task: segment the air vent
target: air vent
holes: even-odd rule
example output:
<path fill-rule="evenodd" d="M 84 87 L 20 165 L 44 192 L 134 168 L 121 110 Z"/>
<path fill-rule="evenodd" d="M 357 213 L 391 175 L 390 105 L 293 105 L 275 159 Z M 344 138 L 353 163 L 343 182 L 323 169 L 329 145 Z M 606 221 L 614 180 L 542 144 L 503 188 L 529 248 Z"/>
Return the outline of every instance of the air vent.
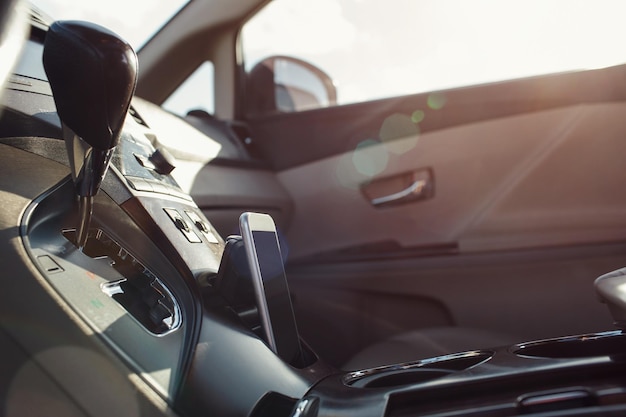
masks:
<path fill-rule="evenodd" d="M 149 127 L 145 121 L 139 114 L 132 106 L 130 106 L 129 111 L 129 113 L 137 123 L 148 128 L 150 128 Z"/>

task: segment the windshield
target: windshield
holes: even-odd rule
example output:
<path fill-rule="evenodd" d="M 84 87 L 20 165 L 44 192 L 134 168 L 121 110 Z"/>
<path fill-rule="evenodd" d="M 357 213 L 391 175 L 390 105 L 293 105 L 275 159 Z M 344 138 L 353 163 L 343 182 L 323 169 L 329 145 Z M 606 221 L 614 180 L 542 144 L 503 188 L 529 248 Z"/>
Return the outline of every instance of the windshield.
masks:
<path fill-rule="evenodd" d="M 54 20 L 83 20 L 93 22 L 103 26 L 115 32 L 131 44 L 135 50 L 139 50 L 160 28 L 190 0 L 109 0 L 102 2 L 79 0 L 31 0 L 32 4 Z"/>

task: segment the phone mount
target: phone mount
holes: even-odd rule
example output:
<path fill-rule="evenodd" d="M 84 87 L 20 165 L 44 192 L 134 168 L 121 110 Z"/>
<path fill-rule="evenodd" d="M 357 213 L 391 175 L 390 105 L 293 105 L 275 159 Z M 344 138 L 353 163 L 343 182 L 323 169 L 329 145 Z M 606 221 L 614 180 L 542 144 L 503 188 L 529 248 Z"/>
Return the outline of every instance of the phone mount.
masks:
<path fill-rule="evenodd" d="M 258 337 L 263 338 L 263 332 L 254 293 L 252 278 L 242 237 L 237 235 L 230 235 L 225 240 L 225 246 L 220 265 L 217 273 L 200 279 L 200 283 L 203 289 L 203 297 L 205 305 L 213 310 L 226 311 L 237 316 L 244 326 L 253 331 Z"/>
<path fill-rule="evenodd" d="M 225 242 L 225 246 L 221 262 L 217 274 L 208 277 L 201 282 L 204 288 L 205 299 L 211 306 L 228 306 L 238 314 L 255 304 L 255 297 L 252 282 L 251 274 L 244 246 L 242 237 L 237 235 L 231 235 L 226 238 Z"/>

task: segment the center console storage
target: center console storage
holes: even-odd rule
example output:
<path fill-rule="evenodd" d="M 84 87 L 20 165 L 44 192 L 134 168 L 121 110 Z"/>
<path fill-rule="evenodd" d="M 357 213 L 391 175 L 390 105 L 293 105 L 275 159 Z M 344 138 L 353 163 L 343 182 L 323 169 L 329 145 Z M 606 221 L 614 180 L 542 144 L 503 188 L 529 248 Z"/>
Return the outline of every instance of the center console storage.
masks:
<path fill-rule="evenodd" d="M 407 363 L 385 366 L 348 373 L 343 379 L 344 384 L 354 387 L 365 388 L 397 387 L 418 384 L 434 380 L 445 376 L 452 375 L 456 372 L 465 370 L 487 361 L 494 355 L 491 351 L 470 351 L 443 356 Z"/>
<path fill-rule="evenodd" d="M 525 343 L 488 350 L 470 351 L 412 362 L 381 367 L 326 378 L 309 393 L 305 400 L 315 399 L 324 411 L 318 415 L 403 416 L 482 416 L 499 417 L 523 415 L 560 416 L 618 416 L 626 412 L 626 381 L 623 376 L 626 371 L 626 358 L 622 355 L 625 337 L 620 331 L 559 338 Z"/>
<path fill-rule="evenodd" d="M 559 338 L 520 344 L 513 347 L 513 353 L 521 356 L 530 357 L 560 359 L 589 358 L 605 356 L 616 357 L 624 357 L 626 354 L 626 336 L 620 331 L 602 333 Z"/>

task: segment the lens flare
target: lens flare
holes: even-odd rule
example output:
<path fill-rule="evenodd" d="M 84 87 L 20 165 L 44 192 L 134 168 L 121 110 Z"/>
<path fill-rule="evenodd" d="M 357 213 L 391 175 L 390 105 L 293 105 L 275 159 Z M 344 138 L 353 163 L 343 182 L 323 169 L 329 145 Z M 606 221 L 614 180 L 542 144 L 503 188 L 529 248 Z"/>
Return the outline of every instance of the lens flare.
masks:
<path fill-rule="evenodd" d="M 380 139 L 385 145 L 388 152 L 392 154 L 401 155 L 409 151 L 416 146 L 420 132 L 419 127 L 415 124 L 410 116 L 397 113 L 389 116 L 382 123 L 379 133 Z"/>
<path fill-rule="evenodd" d="M 344 154 L 338 159 L 335 170 L 335 177 L 338 183 L 343 187 L 347 189 L 356 190 L 359 188 L 359 184 L 367 178 L 356 171 L 356 169 L 352 160 L 352 152 Z"/>
<path fill-rule="evenodd" d="M 414 111 L 411 116 L 411 121 L 416 124 L 418 124 L 420 123 L 424 120 L 425 116 L 425 115 L 424 111 L 417 109 L 419 110 Z"/>
<path fill-rule="evenodd" d="M 384 146 L 380 146 L 380 142 L 376 141 L 372 139 L 368 139 L 358 144 L 352 156 L 352 160 L 355 167 L 358 172 L 370 178 L 382 172 L 387 166 L 389 159 L 388 152 Z"/>
<path fill-rule="evenodd" d="M 354 151 L 346 153 L 338 159 L 335 171 L 335 175 L 339 184 L 345 188 L 357 190 L 364 183 L 384 171 L 389 161 L 389 154 L 386 146 L 379 141 L 372 139 L 368 139 L 359 143 L 356 147 Z"/>
<path fill-rule="evenodd" d="M 445 105 L 447 101 L 447 99 L 444 94 L 440 93 L 434 93 L 430 95 L 429 96 L 427 100 L 427 104 L 429 108 L 434 110 L 438 110 L 442 109 Z"/>

